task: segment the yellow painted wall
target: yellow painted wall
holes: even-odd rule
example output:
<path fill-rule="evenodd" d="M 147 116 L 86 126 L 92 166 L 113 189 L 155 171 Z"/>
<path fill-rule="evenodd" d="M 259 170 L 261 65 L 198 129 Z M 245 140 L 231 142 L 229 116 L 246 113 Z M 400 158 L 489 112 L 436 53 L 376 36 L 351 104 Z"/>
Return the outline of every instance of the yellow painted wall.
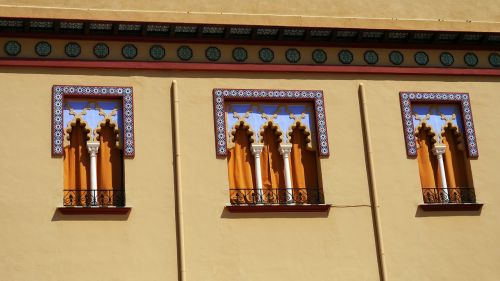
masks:
<path fill-rule="evenodd" d="M 152 74 L 148 78 L 125 71 L 104 72 L 98 73 L 91 70 L 70 71 L 53 69 L 4 68 L 0 70 L 3 84 L 0 94 L 2 98 L 1 122 L 0 131 L 4 132 L 0 146 L 2 157 L 0 164 L 0 206 L 3 210 L 0 215 L 0 280 L 125 280 L 176 280 L 177 270 L 172 159 L 171 130 L 168 89 L 163 80 Z M 55 210 L 62 205 L 63 175 L 63 159 L 50 157 L 51 135 L 51 87 L 55 84 L 116 85 L 129 85 L 134 87 L 136 147 L 139 152 L 133 160 L 125 160 L 125 183 L 127 204 L 133 208 L 129 216 L 103 215 L 63 216 Z"/>
<path fill-rule="evenodd" d="M 118 1 L 36 0 L 0 0 L 0 17 L 68 18 L 102 20 L 143 21 L 225 24 L 238 24 L 261 25 L 332 27 L 373 28 L 431 30 L 493 31 L 499 32 L 500 14 L 497 0 L 472 1 L 468 0 L 444 0 L 440 1 L 426 0 L 407 0 L 393 1 L 387 0 L 369 1 L 329 0 L 299 1 L 278 0 L 274 1 L 224 1 L 214 0 L 192 1 L 138 1 L 126 0 Z"/>
<path fill-rule="evenodd" d="M 498 78 L 437 77 L 426 76 L 396 79 L 381 76 L 365 82 L 367 92 L 372 130 L 376 174 L 381 208 L 382 225 L 385 241 L 388 269 L 391 280 L 498 280 L 500 273 L 498 266 L 500 251 L 496 245 L 500 242 L 498 234 L 500 227 L 499 221 L 500 205 L 497 201 L 500 196 L 500 191 L 496 186 L 500 178 L 498 161 L 500 154 L 500 147 L 496 144 L 499 134 L 496 128 L 496 116 L 500 102 L 498 94 Z M 401 118 L 400 107 L 395 100 L 395 92 L 400 90 L 409 91 L 432 91 L 469 92 L 479 151 L 479 159 L 470 161 L 475 190 L 478 202 L 485 204 L 481 212 L 424 212 L 417 210 L 417 205 L 422 202 L 417 160 L 406 158 Z"/>
<path fill-rule="evenodd" d="M 0 68 L 0 80 L 2 104 L 0 130 L 3 134 L 0 144 L 0 227 L 0 275 L 2 280 L 60 280 L 68 278 L 75 280 L 177 280 L 177 254 L 174 207 L 170 97 L 171 81 L 177 79 L 180 99 L 180 128 L 187 281 L 208 280 L 284 280 L 379 280 L 367 179 L 357 90 L 360 81 L 365 85 L 374 152 L 374 159 L 389 280 L 431 281 L 438 280 L 497 280 L 500 272 L 497 262 L 500 258 L 500 223 L 500 192 L 496 186 L 500 179 L 497 162 L 500 154 L 495 119 L 500 103 L 497 91 L 500 80 L 496 78 L 473 77 L 258 73 L 236 73 L 156 71 L 81 70 L 42 68 Z M 321 160 L 323 188 L 326 202 L 334 205 L 329 213 L 270 213 L 234 214 L 223 210 L 229 200 L 226 159 L 215 158 L 212 99 L 212 88 L 316 89 L 324 91 L 331 157 Z M 50 158 L 51 88 L 55 84 L 132 86 L 134 90 L 136 158 L 124 161 L 127 204 L 133 208 L 129 216 L 63 216 L 54 211 L 62 203 L 63 167 L 62 158 Z M 398 95 L 399 91 L 449 91 L 470 93 L 480 156 L 478 160 L 470 161 L 478 200 L 486 205 L 481 212 L 420 212 L 416 206 L 422 202 L 417 161 L 406 157 Z"/>

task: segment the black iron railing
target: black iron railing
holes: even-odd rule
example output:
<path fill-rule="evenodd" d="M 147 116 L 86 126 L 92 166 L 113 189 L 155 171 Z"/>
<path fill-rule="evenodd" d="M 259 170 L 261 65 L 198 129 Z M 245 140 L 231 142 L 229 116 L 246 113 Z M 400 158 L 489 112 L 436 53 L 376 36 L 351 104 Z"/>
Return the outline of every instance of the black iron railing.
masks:
<path fill-rule="evenodd" d="M 476 198 L 474 188 L 449 188 L 445 189 L 439 188 L 422 188 L 423 197 L 424 203 L 476 203 Z"/>
<path fill-rule="evenodd" d="M 314 188 L 296 188 L 288 189 L 284 188 L 270 189 L 261 189 L 263 190 L 251 189 L 230 189 L 230 203 L 233 205 L 256 205 L 258 204 L 263 205 L 286 204 L 320 204 L 324 203 L 324 198 L 322 189 Z"/>
<path fill-rule="evenodd" d="M 109 206 L 121 207 L 125 206 L 125 190 L 64 190 L 64 194 L 63 203 L 64 206 L 95 207 L 111 207 Z"/>

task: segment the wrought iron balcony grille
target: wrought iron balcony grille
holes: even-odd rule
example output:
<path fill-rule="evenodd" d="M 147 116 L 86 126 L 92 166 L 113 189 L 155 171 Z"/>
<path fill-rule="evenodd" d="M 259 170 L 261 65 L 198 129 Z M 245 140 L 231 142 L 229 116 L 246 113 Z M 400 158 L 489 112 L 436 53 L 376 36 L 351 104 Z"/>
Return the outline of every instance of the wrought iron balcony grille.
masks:
<path fill-rule="evenodd" d="M 439 203 L 453 203 L 457 204 L 466 203 L 476 203 L 476 198 L 474 188 L 449 188 L 445 189 L 439 188 L 422 188 L 423 197 L 424 203 L 430 203 L 428 204 Z"/>
<path fill-rule="evenodd" d="M 112 190 L 64 190 L 63 205 L 67 207 L 125 207 L 125 191 L 122 189 L 114 189 Z"/>
<path fill-rule="evenodd" d="M 260 190 L 256 189 L 230 189 L 230 201 L 231 205 L 276 205 L 299 204 L 324 204 L 324 198 L 322 189 L 316 188 L 294 188 L 290 189 L 284 188 L 278 188 L 276 189 L 264 189 Z"/>

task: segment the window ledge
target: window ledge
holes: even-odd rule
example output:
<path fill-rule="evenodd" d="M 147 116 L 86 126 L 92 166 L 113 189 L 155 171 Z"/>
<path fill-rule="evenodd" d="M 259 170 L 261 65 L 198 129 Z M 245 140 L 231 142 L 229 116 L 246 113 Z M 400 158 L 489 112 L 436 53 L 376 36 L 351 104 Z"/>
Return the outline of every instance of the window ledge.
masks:
<path fill-rule="evenodd" d="M 418 205 L 418 207 L 424 211 L 477 211 L 481 209 L 483 205 L 482 203 L 423 203 Z"/>
<path fill-rule="evenodd" d="M 99 214 L 114 214 L 118 215 L 127 214 L 131 211 L 131 207 L 58 207 L 57 209 L 61 213 L 65 215 L 83 215 L 92 214 L 90 215 Z"/>
<path fill-rule="evenodd" d="M 307 204 L 287 205 L 281 205 L 275 204 L 277 205 L 226 205 L 225 207 L 229 212 L 236 213 L 241 213 L 264 212 L 328 212 L 332 204 L 310 204 L 312 205 Z"/>

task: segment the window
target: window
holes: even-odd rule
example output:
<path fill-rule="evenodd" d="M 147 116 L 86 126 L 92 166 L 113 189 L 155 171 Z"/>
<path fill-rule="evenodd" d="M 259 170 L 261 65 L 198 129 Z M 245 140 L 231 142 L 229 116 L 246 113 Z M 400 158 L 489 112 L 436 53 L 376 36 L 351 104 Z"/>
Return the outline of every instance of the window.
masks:
<path fill-rule="evenodd" d="M 407 151 L 410 156 L 416 156 L 418 165 L 424 203 L 476 203 L 471 170 L 468 156 L 477 157 L 477 149 L 476 145 L 468 94 L 425 93 L 402 93 L 401 95 L 407 145 Z"/>
<path fill-rule="evenodd" d="M 133 126 L 131 104 L 131 88 L 63 86 L 54 86 L 53 128 L 53 156 L 63 156 L 64 162 L 64 193 L 63 206 L 68 207 L 125 207 L 124 170 L 124 157 L 134 156 L 133 137 Z M 130 93 L 130 100 L 125 94 Z"/>
<path fill-rule="evenodd" d="M 230 205 L 277 205 L 320 204 L 324 203 L 319 173 L 320 169 L 318 156 L 328 156 L 328 144 L 326 136 L 326 124 L 324 120 L 322 92 L 296 91 L 227 90 L 217 89 L 214 91 L 218 144 L 218 154 L 227 156 Z"/>

